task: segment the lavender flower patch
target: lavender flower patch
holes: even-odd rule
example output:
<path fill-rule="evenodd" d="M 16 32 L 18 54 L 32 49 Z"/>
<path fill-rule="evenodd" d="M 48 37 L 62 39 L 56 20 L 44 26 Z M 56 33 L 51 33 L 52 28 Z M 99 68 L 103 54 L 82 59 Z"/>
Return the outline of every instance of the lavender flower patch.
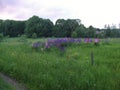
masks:
<path fill-rule="evenodd" d="M 92 41 L 93 40 L 89 38 L 85 38 L 84 41 L 84 43 L 91 43 Z"/>
<path fill-rule="evenodd" d="M 41 47 L 42 47 L 44 51 L 46 49 L 47 50 L 54 47 L 60 50 L 61 51 L 65 51 L 66 48 L 72 44 L 74 45 L 78 44 L 79 45 L 82 41 L 82 39 L 80 38 L 75 38 L 77 39 L 73 38 L 59 38 L 55 39 L 49 39 L 45 42 L 44 43 L 40 42 L 37 42 L 33 43 L 33 48 L 37 50 L 38 49 Z M 93 41 L 93 40 L 89 38 L 85 38 L 84 41 L 84 43 L 92 43 Z M 97 45 L 99 44 L 100 40 L 97 38 L 94 39 L 94 44 Z"/>
<path fill-rule="evenodd" d="M 75 39 L 75 43 L 81 43 L 82 42 L 81 38 L 77 38 L 79 39 Z"/>
<path fill-rule="evenodd" d="M 35 42 L 34 44 L 33 42 L 32 48 L 36 50 L 39 50 L 40 46 L 42 49 L 43 43 L 39 42 Z"/>
<path fill-rule="evenodd" d="M 67 46 L 74 43 L 78 43 L 77 44 L 81 42 L 81 39 L 80 38 L 76 39 L 72 38 L 59 38 L 55 39 L 48 39 L 47 43 L 46 41 L 44 45 L 45 49 L 48 49 L 54 47 L 58 48 L 60 51 L 64 51 Z"/>

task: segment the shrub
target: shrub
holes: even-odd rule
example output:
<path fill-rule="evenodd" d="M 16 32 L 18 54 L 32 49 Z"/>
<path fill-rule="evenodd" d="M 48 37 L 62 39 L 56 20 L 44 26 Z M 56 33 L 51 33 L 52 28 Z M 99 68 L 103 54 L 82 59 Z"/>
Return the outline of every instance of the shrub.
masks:
<path fill-rule="evenodd" d="M 73 30 L 71 37 L 73 38 L 77 38 L 77 33 L 74 31 Z"/>
<path fill-rule="evenodd" d="M 22 42 L 27 42 L 27 38 L 26 40 L 27 36 L 25 35 L 21 35 L 19 41 Z"/>
<path fill-rule="evenodd" d="M 35 33 L 33 33 L 32 36 L 32 38 L 35 38 L 33 39 L 37 38 L 37 34 Z"/>

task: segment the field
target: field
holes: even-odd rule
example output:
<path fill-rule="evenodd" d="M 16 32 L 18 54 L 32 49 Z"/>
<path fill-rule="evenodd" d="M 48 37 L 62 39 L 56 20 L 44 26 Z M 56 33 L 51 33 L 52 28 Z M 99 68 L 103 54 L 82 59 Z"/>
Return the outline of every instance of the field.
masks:
<path fill-rule="evenodd" d="M 82 43 L 81 44 L 68 46 L 64 52 L 61 52 L 55 48 L 53 48 L 49 50 L 41 51 L 37 51 L 32 48 L 32 43 L 38 41 L 46 41 L 46 39 L 28 39 L 21 41 L 20 42 L 20 38 L 10 38 L 6 39 L 2 42 L 0 42 L 0 72 L 1 72 L 15 79 L 21 83 L 23 83 L 28 89 L 29 90 L 119 90 L 120 88 L 120 38 L 110 39 L 108 44 L 103 42 L 105 40 L 101 40 L 100 45 L 96 46 L 92 43 L 88 44 Z M 92 66 L 91 62 L 91 52 L 93 52 L 93 56 L 94 62 Z"/>

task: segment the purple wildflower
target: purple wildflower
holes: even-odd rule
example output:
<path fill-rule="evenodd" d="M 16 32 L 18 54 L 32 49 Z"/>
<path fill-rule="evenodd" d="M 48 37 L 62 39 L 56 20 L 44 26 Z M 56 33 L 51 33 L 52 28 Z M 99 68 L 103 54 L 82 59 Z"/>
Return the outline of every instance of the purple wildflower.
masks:
<path fill-rule="evenodd" d="M 43 45 L 41 44 L 43 43 L 38 42 L 34 42 L 36 43 L 33 43 L 33 48 L 37 48 Z"/>
<path fill-rule="evenodd" d="M 70 38 L 69 41 L 70 43 L 74 43 L 76 41 L 72 38 Z"/>
<path fill-rule="evenodd" d="M 75 39 L 76 44 L 77 43 L 80 43 L 81 41 L 81 39 L 79 38 L 77 39 Z"/>
<path fill-rule="evenodd" d="M 94 43 L 96 45 L 98 45 L 100 41 L 98 38 L 95 38 Z"/>
<path fill-rule="evenodd" d="M 45 42 L 45 48 L 50 48 L 50 44 L 49 46 L 48 42 Z"/>
<path fill-rule="evenodd" d="M 34 42 L 32 46 L 34 50 L 35 49 L 37 52 L 39 50 L 42 45 L 43 47 L 43 43 L 39 42 L 35 42 L 35 44 Z"/>
<path fill-rule="evenodd" d="M 89 38 L 85 38 L 84 41 L 85 43 L 89 43 L 93 41 Z"/>
<path fill-rule="evenodd" d="M 95 43 L 99 43 L 100 41 L 97 37 L 94 41 Z"/>

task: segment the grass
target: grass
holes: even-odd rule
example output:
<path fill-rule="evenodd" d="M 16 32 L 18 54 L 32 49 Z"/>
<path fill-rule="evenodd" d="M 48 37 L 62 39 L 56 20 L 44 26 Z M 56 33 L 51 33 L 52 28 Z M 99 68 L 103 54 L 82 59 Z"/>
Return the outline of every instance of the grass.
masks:
<path fill-rule="evenodd" d="M 15 90 L 13 87 L 6 82 L 0 77 L 0 90 Z"/>
<path fill-rule="evenodd" d="M 98 46 L 94 46 L 93 44 L 89 44 L 73 45 L 67 48 L 65 52 L 64 53 L 60 53 L 59 51 L 55 49 L 50 49 L 52 50 L 42 52 L 42 51 L 38 52 L 34 51 L 31 47 L 31 43 L 37 41 L 31 40 L 27 40 L 29 41 L 24 43 L 17 40 L 20 38 L 16 38 L 14 39 L 12 38 L 0 43 L 0 71 L 3 72 L 22 83 L 25 84 L 28 89 L 29 90 L 119 90 L 120 86 L 120 57 L 120 46 L 119 39 L 111 39 L 111 40 L 110 44 L 102 44 Z M 91 62 L 91 58 L 90 56 L 92 50 L 94 54 L 94 64 L 92 67 Z"/>

